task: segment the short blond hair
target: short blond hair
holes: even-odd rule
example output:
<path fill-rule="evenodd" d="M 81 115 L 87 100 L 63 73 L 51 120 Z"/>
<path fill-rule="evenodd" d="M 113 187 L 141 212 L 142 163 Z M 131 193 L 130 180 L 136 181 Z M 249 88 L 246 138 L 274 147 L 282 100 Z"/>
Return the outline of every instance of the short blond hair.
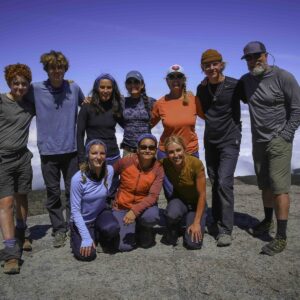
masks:
<path fill-rule="evenodd" d="M 45 53 L 41 55 L 40 61 L 43 65 L 44 70 L 47 72 L 49 68 L 50 65 L 57 65 L 62 66 L 66 69 L 64 70 L 67 71 L 69 67 L 69 63 L 68 60 L 62 52 L 52 50 L 48 53 Z"/>

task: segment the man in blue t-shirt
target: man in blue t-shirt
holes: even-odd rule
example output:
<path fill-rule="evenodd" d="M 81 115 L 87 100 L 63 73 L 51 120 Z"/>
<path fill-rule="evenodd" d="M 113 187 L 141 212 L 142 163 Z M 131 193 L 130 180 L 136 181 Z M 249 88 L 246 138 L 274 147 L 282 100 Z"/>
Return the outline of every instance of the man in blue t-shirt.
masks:
<path fill-rule="evenodd" d="M 36 112 L 37 138 L 37 144 L 41 158 L 41 168 L 47 191 L 47 200 L 46 205 L 53 228 L 54 241 L 53 247 L 61 247 L 65 245 L 66 235 L 70 214 L 70 206 L 69 202 L 70 190 L 70 182 L 72 177 L 78 169 L 76 134 L 76 127 L 78 107 L 82 103 L 84 96 L 82 91 L 76 83 L 64 80 L 64 76 L 69 66 L 68 59 L 60 52 L 53 51 L 43 54 L 40 60 L 49 78 L 45 81 L 33 84 L 29 96 L 30 100 L 34 101 Z M 60 197 L 60 184 L 61 172 L 64 178 L 66 201 L 66 222 L 63 215 L 63 206 Z"/>

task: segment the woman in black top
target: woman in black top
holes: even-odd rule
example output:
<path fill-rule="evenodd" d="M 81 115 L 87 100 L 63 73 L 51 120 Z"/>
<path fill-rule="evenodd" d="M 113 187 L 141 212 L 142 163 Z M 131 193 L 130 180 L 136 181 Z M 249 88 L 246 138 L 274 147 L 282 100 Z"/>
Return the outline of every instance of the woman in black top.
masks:
<path fill-rule="evenodd" d="M 77 142 L 79 166 L 85 161 L 85 153 L 84 136 L 87 135 L 86 144 L 93 139 L 100 139 L 107 145 L 107 156 L 106 160 L 109 165 L 113 165 L 120 157 L 120 152 L 117 144 L 116 131 L 116 124 L 123 126 L 121 103 L 121 95 L 117 84 L 114 78 L 109 74 L 102 74 L 95 79 L 91 95 L 91 99 L 89 104 L 83 105 L 79 113 L 77 128 Z M 118 182 L 117 177 L 114 177 L 109 198 L 113 198 Z"/>

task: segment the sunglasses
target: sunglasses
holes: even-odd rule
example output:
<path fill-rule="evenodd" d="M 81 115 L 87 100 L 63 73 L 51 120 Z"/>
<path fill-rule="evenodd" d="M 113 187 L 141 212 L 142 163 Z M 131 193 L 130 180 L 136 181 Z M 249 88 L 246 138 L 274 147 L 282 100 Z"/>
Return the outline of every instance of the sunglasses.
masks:
<path fill-rule="evenodd" d="M 154 145 L 140 145 L 139 148 L 141 150 L 147 150 L 147 149 L 151 151 L 155 151 L 156 150 L 156 146 Z"/>
<path fill-rule="evenodd" d="M 129 85 L 134 85 L 132 84 L 137 85 L 142 83 L 138 80 L 136 79 L 135 79 L 130 79 L 126 81 L 126 84 Z"/>
<path fill-rule="evenodd" d="M 247 61 L 251 61 L 252 59 L 256 60 L 260 58 L 262 54 L 263 53 L 253 53 L 255 54 L 250 54 L 245 56 L 245 60 Z"/>
<path fill-rule="evenodd" d="M 184 74 L 180 73 L 176 75 L 175 74 L 171 74 L 166 77 L 170 80 L 181 79 L 183 79 L 185 77 Z"/>

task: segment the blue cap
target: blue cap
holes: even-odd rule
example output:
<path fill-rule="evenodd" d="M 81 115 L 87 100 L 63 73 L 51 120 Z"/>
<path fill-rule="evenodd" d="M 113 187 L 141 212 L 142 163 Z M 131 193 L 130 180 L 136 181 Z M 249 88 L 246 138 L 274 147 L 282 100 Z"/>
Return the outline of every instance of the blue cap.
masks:
<path fill-rule="evenodd" d="M 266 53 L 266 49 L 265 45 L 261 42 L 257 41 L 254 41 L 250 42 L 245 46 L 243 50 L 244 54 L 241 58 L 241 59 L 245 59 L 246 56 L 249 55 L 257 53 Z"/>
<path fill-rule="evenodd" d="M 130 79 L 128 78 L 132 78 L 136 79 L 141 82 L 145 80 L 144 79 L 142 75 L 139 71 L 134 70 L 129 72 L 128 72 L 126 76 L 126 80 Z"/>
<path fill-rule="evenodd" d="M 156 146 L 157 146 L 157 140 L 155 136 L 149 133 L 145 133 L 145 134 L 140 135 L 137 140 L 137 145 L 139 145 L 142 140 L 146 139 L 150 139 L 154 141 Z"/>

